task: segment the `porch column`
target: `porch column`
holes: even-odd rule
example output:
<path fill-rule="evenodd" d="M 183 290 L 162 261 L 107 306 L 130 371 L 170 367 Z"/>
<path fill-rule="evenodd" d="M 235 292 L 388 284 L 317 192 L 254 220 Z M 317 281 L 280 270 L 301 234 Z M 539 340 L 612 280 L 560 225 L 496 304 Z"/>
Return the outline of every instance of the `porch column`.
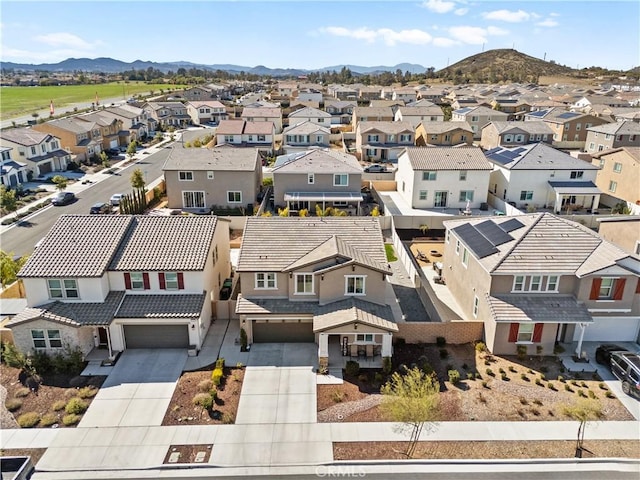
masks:
<path fill-rule="evenodd" d="M 107 342 L 109 355 L 109 359 L 112 360 L 114 356 L 113 354 L 109 328 L 108 326 L 106 327 L 102 327 L 105 328 L 107 337 Z"/>
<path fill-rule="evenodd" d="M 579 340 L 575 352 L 577 358 L 581 358 L 581 349 L 585 332 L 587 325 L 588 324 L 580 323 L 580 328 L 581 328 Z"/>
<path fill-rule="evenodd" d="M 593 196 L 592 207 L 591 205 L 592 212 L 598 209 L 600 198 L 600 194 L 597 194 Z"/>
<path fill-rule="evenodd" d="M 382 344 L 381 355 L 383 358 L 386 357 L 391 357 L 392 355 L 392 332 L 388 332 L 382 336 Z"/>
<path fill-rule="evenodd" d="M 555 196 L 554 213 L 561 213 L 562 209 L 562 195 L 556 191 Z"/>
<path fill-rule="evenodd" d="M 329 365 L 328 344 L 328 334 L 324 333 L 319 334 L 318 342 L 319 346 L 318 351 L 318 364 L 321 369 L 327 369 Z"/>

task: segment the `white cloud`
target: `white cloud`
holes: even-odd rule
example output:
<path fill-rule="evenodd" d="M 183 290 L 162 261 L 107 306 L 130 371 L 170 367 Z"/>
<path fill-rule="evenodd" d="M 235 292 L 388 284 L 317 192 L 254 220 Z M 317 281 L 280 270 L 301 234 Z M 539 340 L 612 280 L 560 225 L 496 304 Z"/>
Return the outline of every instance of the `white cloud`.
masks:
<path fill-rule="evenodd" d="M 544 27 L 555 27 L 559 25 L 559 22 L 550 18 L 540 22 L 536 23 L 537 26 Z"/>
<path fill-rule="evenodd" d="M 499 10 L 488 12 L 482 14 L 483 18 L 490 20 L 495 20 L 508 22 L 513 23 L 517 23 L 528 20 L 530 19 L 532 15 L 522 10 L 515 11 L 511 11 L 505 9 Z"/>
<path fill-rule="evenodd" d="M 441 37 L 435 37 L 432 42 L 434 46 L 441 47 L 449 47 L 460 44 L 461 43 L 457 41 L 449 38 Z"/>
<path fill-rule="evenodd" d="M 510 32 L 509 31 L 498 27 L 491 26 L 487 27 L 487 31 L 488 35 L 498 36 L 502 35 L 506 35 Z"/>
<path fill-rule="evenodd" d="M 370 29 L 366 27 L 355 29 L 350 29 L 343 27 L 327 27 L 320 29 L 320 33 L 326 33 L 334 36 L 347 37 L 365 41 L 369 43 L 373 43 L 378 40 L 383 42 L 390 47 L 400 43 L 422 45 L 430 43 L 432 39 L 431 35 L 423 30 L 413 29 L 396 31 L 388 28 L 376 29 Z"/>
<path fill-rule="evenodd" d="M 487 28 L 468 26 L 458 26 L 449 28 L 449 34 L 456 40 L 462 43 L 476 45 L 482 44 L 487 42 L 489 36 L 505 35 L 509 33 L 508 31 L 500 28 L 491 26 Z"/>
<path fill-rule="evenodd" d="M 443 14 L 449 12 L 455 8 L 455 3 L 451 1 L 437 0 L 429 0 L 422 3 L 422 7 L 426 8 L 431 11 L 437 13 Z"/>
<path fill-rule="evenodd" d="M 454 13 L 455 15 L 462 16 L 468 13 L 469 9 L 467 8 L 459 8 L 454 11 Z"/>
<path fill-rule="evenodd" d="M 57 33 L 53 33 L 42 35 L 38 35 L 33 39 L 52 47 L 64 47 L 83 50 L 91 50 L 95 45 L 86 41 L 74 34 L 63 32 L 59 32 Z"/>

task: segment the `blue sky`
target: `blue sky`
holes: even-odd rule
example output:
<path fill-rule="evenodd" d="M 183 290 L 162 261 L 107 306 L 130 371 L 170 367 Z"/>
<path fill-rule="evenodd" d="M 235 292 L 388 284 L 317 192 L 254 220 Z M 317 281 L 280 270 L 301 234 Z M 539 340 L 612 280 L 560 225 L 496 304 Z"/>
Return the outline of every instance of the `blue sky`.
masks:
<path fill-rule="evenodd" d="M 409 62 L 439 69 L 483 50 L 512 47 L 521 52 L 572 67 L 598 66 L 614 69 L 627 69 L 640 65 L 640 2 L 636 0 L 620 1 L 476 1 L 458 0 L 396 1 L 368 0 L 313 1 L 300 0 L 255 2 L 247 0 L 225 1 L 50 1 L 42 2 L 1 0 L 0 60 L 22 63 L 54 63 L 70 57 L 110 57 L 124 61 L 147 60 L 159 62 L 184 60 L 195 63 L 311 69 L 341 64 L 372 66 Z"/>

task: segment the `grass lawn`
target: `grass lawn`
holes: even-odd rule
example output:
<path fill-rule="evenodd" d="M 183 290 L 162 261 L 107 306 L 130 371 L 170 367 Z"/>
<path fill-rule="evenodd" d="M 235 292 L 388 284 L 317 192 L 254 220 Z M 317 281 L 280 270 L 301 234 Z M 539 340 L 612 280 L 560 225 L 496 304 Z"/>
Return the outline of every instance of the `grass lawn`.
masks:
<path fill-rule="evenodd" d="M 48 108 L 53 99 L 55 109 L 71 104 L 85 102 L 94 102 L 97 91 L 99 100 L 117 97 L 125 99 L 135 94 L 153 91 L 159 93 L 161 88 L 165 91 L 183 88 L 183 85 L 155 84 L 149 84 L 142 82 L 111 82 L 113 83 L 90 85 L 73 85 L 30 87 L 3 87 L 0 96 L 0 111 L 5 119 L 30 113 L 39 110 Z"/>
<path fill-rule="evenodd" d="M 387 260 L 388 262 L 392 262 L 397 260 L 398 259 L 396 255 L 395 254 L 394 246 L 391 244 L 385 244 L 385 249 Z"/>

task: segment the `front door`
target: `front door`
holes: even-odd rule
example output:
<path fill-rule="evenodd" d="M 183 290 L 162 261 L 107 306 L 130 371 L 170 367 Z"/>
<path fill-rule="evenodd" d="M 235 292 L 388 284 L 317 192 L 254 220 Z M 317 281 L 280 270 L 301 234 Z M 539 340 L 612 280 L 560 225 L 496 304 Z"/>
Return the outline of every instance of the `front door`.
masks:
<path fill-rule="evenodd" d="M 99 327 L 98 330 L 99 342 L 99 346 L 107 346 L 108 342 L 107 337 L 107 333 L 106 328 L 102 327 Z"/>
<path fill-rule="evenodd" d="M 447 198 L 448 192 L 446 191 L 436 191 L 435 194 L 434 207 L 443 207 L 443 208 L 447 206 Z"/>

